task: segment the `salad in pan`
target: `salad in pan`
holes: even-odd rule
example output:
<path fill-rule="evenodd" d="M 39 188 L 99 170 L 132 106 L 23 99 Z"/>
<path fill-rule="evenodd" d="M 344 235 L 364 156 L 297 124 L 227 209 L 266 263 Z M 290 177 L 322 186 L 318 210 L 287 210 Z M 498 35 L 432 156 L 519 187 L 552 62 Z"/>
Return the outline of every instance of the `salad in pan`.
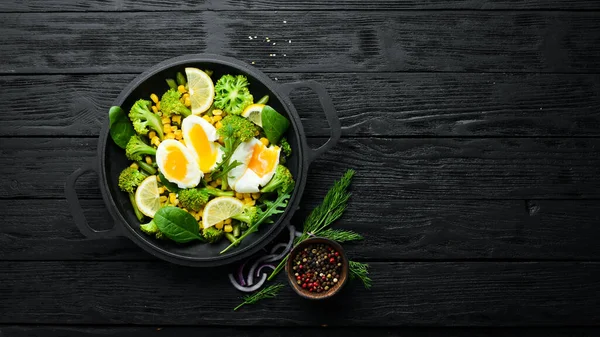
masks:
<path fill-rule="evenodd" d="M 174 79 L 165 79 L 170 89 L 163 93 L 153 93 L 148 97 L 140 97 L 127 112 L 116 106 L 109 110 L 110 133 L 114 142 L 123 149 L 131 164 L 121 172 L 118 181 L 119 189 L 128 194 L 142 232 L 159 240 L 171 240 L 181 243 L 200 241 L 211 244 L 229 239 L 230 243 L 221 254 L 240 244 L 247 235 L 258 230 L 261 224 L 273 222 L 271 217 L 284 211 L 294 187 L 294 178 L 285 163 L 292 150 L 284 136 L 291 123 L 268 104 L 268 95 L 255 102 L 247 78 L 242 75 L 224 75 L 213 82 L 211 71 L 188 67 Z"/>

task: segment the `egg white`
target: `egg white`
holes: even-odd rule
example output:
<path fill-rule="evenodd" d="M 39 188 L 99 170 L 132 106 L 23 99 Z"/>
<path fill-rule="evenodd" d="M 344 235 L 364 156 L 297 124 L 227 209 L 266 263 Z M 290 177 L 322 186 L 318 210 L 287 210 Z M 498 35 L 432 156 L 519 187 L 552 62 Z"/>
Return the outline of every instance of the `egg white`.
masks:
<path fill-rule="evenodd" d="M 192 138 L 190 134 L 194 125 L 199 125 L 203 130 L 206 135 L 209 142 L 211 142 L 211 151 L 217 151 L 217 156 L 215 162 L 210 167 L 207 172 L 212 172 L 221 161 L 224 154 L 222 147 L 216 141 L 219 137 L 216 128 L 206 120 L 196 115 L 191 115 L 183 119 L 181 128 L 184 140 L 186 141 L 186 147 L 188 147 L 200 165 L 207 158 L 201 158 L 190 142 L 188 140 Z"/>
<path fill-rule="evenodd" d="M 272 178 L 275 173 L 277 165 L 279 164 L 279 154 L 280 150 L 277 151 L 276 161 L 272 169 L 268 173 L 261 177 L 251 169 L 248 166 L 252 156 L 255 144 L 260 143 L 260 141 L 254 138 L 249 141 L 241 144 L 234 152 L 231 158 L 232 163 L 235 159 L 242 164 L 230 171 L 228 183 L 236 192 L 243 193 L 256 193 L 260 191 L 261 186 L 265 186 Z"/>
<path fill-rule="evenodd" d="M 176 184 L 180 188 L 191 188 L 197 186 L 203 176 L 203 174 L 199 167 L 195 157 L 192 152 L 180 142 L 172 139 L 167 139 L 160 143 L 156 152 L 156 160 L 159 170 L 165 177 L 169 181 Z M 178 150 L 182 152 L 187 161 L 186 170 L 186 176 L 182 179 L 177 179 L 174 177 L 165 169 L 168 164 L 167 161 L 167 155 L 174 150 Z"/>

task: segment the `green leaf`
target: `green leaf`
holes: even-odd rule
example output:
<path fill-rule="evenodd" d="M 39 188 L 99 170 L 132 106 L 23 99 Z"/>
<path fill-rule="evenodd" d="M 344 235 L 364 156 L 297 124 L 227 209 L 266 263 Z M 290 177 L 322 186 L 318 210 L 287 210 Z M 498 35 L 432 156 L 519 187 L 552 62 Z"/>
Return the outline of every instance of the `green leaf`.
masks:
<path fill-rule="evenodd" d="M 170 192 L 175 193 L 179 192 L 180 190 L 180 188 L 175 184 L 167 180 L 167 178 L 162 174 L 164 173 L 160 172 L 159 173 L 160 184 L 161 184 L 167 188 Z"/>
<path fill-rule="evenodd" d="M 269 106 L 267 104 L 262 110 L 261 115 L 262 123 L 262 127 L 264 131 L 267 138 L 271 144 L 279 144 L 279 141 L 285 133 L 289 127 L 290 123 L 288 119 Z"/>
<path fill-rule="evenodd" d="M 199 233 L 199 224 L 191 214 L 179 208 L 171 206 L 166 206 L 157 211 L 154 217 L 154 221 L 160 231 L 161 232 L 170 239 L 177 242 L 184 243 L 194 240 L 204 240 Z"/>
<path fill-rule="evenodd" d="M 109 111 L 109 119 L 110 133 L 111 137 L 115 143 L 121 148 L 125 149 L 128 142 L 132 136 L 136 135 L 133 127 L 127 115 L 120 106 L 112 106 Z"/>

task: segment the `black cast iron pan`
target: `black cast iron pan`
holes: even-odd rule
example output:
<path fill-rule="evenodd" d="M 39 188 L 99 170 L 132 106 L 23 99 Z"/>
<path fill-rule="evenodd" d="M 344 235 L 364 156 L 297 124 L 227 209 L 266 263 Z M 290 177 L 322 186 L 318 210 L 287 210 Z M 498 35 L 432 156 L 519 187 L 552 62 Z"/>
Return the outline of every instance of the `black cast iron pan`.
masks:
<path fill-rule="evenodd" d="M 319 156 L 333 147 L 340 138 L 341 130 L 340 123 L 330 98 L 324 88 L 316 82 L 308 81 L 280 84 L 274 82 L 259 70 L 239 60 L 218 55 L 204 54 L 194 54 L 173 58 L 159 63 L 137 77 L 125 88 L 113 103 L 127 111 L 137 99 L 146 98 L 152 93 L 163 94 L 168 88 L 165 79 L 175 77 L 176 71 L 184 72 L 184 67 L 193 67 L 214 70 L 213 78 L 218 78 L 226 74 L 242 74 L 248 77 L 251 93 L 256 97 L 261 97 L 266 94 L 270 95 L 269 105 L 288 118 L 291 124 L 287 137 L 292 149 L 292 155 L 286 163 L 296 180 L 296 185 L 285 212 L 274 218 L 275 223 L 262 225 L 259 231 L 250 235 L 237 247 L 224 254 L 218 253 L 228 245 L 225 239 L 219 244 L 192 243 L 180 244 L 169 241 L 157 240 L 139 231 L 139 222 L 134 214 L 127 194 L 118 189 L 117 180 L 120 173 L 130 163 L 125 155 L 125 151 L 114 144 L 109 134 L 109 123 L 107 117 L 100 134 L 97 158 L 74 172 L 67 179 L 65 191 L 69 206 L 75 222 L 82 234 L 91 239 L 98 239 L 124 236 L 155 256 L 170 262 L 188 266 L 205 267 L 229 264 L 250 256 L 272 241 L 289 222 L 299 203 L 305 187 L 309 165 Z M 289 98 L 290 91 L 302 87 L 311 88 L 318 96 L 331 131 L 330 139 L 319 148 L 313 149 L 308 146 L 303 128 L 299 117 Z M 89 226 L 81 208 L 75 189 L 75 183 L 82 174 L 91 171 L 98 173 L 101 193 L 104 201 L 114 221 L 114 226 L 108 230 L 96 230 Z"/>

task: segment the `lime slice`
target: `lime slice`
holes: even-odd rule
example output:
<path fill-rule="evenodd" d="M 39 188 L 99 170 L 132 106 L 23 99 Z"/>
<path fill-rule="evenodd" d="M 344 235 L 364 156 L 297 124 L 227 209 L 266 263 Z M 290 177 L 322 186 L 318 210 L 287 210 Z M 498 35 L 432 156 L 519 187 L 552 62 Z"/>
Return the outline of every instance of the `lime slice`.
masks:
<path fill-rule="evenodd" d="M 217 197 L 208 202 L 205 206 L 202 217 L 202 222 L 203 228 L 208 228 L 214 225 L 219 222 L 241 213 L 244 205 L 243 202 L 236 198 L 232 197 Z"/>
<path fill-rule="evenodd" d="M 140 184 L 136 190 L 135 195 L 135 201 L 137 204 L 139 210 L 145 215 L 149 217 L 153 218 L 156 212 L 161 208 L 160 201 L 160 195 L 158 190 L 157 175 L 153 175 L 148 177 Z"/>
<path fill-rule="evenodd" d="M 261 112 L 262 110 L 265 106 L 265 104 L 252 104 L 247 107 L 243 110 L 242 116 L 253 122 L 255 124 L 261 127 L 262 127 L 262 117 Z"/>
<path fill-rule="evenodd" d="M 211 106 L 213 102 L 215 94 L 214 85 L 212 79 L 203 71 L 197 68 L 185 68 L 188 84 L 188 88 L 190 96 L 192 114 L 198 115 L 207 111 Z"/>

